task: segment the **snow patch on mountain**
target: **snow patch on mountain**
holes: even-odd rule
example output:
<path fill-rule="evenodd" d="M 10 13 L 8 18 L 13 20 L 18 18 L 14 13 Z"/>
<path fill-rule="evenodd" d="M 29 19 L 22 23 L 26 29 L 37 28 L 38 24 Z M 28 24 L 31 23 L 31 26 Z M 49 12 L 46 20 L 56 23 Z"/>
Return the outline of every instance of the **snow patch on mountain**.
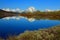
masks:
<path fill-rule="evenodd" d="M 28 12 L 35 12 L 37 10 L 33 7 L 30 7 L 24 11 Z"/>
<path fill-rule="evenodd" d="M 7 11 L 17 12 L 21 13 L 22 12 L 33 12 L 37 10 L 33 7 L 29 7 L 28 9 L 24 10 L 19 9 L 19 8 L 14 9 L 6 8 L 1 9 Z"/>
<path fill-rule="evenodd" d="M 52 12 L 54 10 L 46 9 L 45 12 Z"/>
<path fill-rule="evenodd" d="M 19 12 L 20 13 L 24 11 L 22 10 L 21 10 L 18 8 L 14 9 L 4 8 L 1 10 L 8 11 L 15 12 Z"/>

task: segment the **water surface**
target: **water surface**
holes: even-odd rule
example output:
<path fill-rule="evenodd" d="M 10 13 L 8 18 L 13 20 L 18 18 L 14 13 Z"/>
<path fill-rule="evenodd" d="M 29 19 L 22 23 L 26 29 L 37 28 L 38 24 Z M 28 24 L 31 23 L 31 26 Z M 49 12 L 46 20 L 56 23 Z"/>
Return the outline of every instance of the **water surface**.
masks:
<path fill-rule="evenodd" d="M 27 30 L 36 30 L 40 29 L 47 28 L 58 25 L 60 25 L 60 21 L 58 20 L 36 20 L 32 22 L 28 21 L 27 19 L 21 18 L 20 20 L 12 19 L 8 20 L 4 19 L 0 19 L 0 36 L 5 37 L 8 35 L 14 35 L 22 33 Z"/>

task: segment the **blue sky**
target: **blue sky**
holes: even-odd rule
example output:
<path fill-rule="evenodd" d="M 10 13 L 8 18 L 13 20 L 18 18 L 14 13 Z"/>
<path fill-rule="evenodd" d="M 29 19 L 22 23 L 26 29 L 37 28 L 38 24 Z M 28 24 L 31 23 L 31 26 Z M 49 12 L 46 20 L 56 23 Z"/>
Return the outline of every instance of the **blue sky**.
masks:
<path fill-rule="evenodd" d="M 60 9 L 60 0 L 0 0 L 0 9 L 5 8 L 11 8 L 16 9 L 14 8 L 26 9 L 31 6 L 32 6 L 39 10 L 51 9 L 52 10 Z"/>

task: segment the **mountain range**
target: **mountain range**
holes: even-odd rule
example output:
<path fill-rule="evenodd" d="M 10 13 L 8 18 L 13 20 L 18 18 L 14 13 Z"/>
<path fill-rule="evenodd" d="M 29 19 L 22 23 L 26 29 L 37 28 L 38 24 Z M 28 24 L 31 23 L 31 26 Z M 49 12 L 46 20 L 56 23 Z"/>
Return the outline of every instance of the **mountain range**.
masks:
<path fill-rule="evenodd" d="M 29 18 L 42 19 L 60 19 L 60 10 L 53 11 L 51 10 L 40 11 L 35 9 L 34 7 L 31 7 L 25 10 L 21 10 L 18 8 L 14 10 L 12 9 L 0 9 L 0 18 L 9 17 L 17 16 L 21 16 Z"/>
<path fill-rule="evenodd" d="M 18 12 L 20 13 L 25 12 L 33 12 L 37 11 L 37 9 L 33 7 L 30 7 L 25 10 L 21 10 L 20 8 L 12 9 L 8 8 L 4 8 L 1 10 L 7 11 Z M 43 10 L 46 12 L 50 12 L 55 10 L 46 9 L 47 10 Z M 58 11 L 60 10 L 56 10 L 54 11 Z"/>
<path fill-rule="evenodd" d="M 6 8 L 5 10 L 4 8 L 1 10 L 8 11 L 17 12 L 21 13 L 22 12 L 33 12 L 37 10 L 33 7 L 29 7 L 28 9 L 24 10 L 18 9 L 20 8 L 12 9 Z"/>

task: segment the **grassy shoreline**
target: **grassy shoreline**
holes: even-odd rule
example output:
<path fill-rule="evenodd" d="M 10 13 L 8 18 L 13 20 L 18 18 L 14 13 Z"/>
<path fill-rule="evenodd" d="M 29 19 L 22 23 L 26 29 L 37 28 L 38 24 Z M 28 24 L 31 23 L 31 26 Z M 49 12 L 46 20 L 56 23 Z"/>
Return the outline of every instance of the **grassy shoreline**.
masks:
<path fill-rule="evenodd" d="M 13 12 L 9 11 L 8 13 L 8 11 L 0 10 L 0 19 L 6 17 L 10 17 L 17 16 L 21 16 L 29 18 L 33 18 L 37 20 L 44 19 L 56 20 L 60 20 L 60 10 L 58 11 L 50 11 L 44 12 L 46 11 L 42 12 L 38 10 L 35 12 L 21 12 L 23 13 Z"/>
<path fill-rule="evenodd" d="M 25 31 L 25 32 L 20 34 L 16 36 L 14 35 L 15 36 L 10 36 L 7 38 L 5 39 L 8 40 L 60 40 L 60 26 L 55 26 L 47 29 L 43 29 L 32 31 Z M 5 40 L 2 38 L 0 38 L 0 40 Z"/>

